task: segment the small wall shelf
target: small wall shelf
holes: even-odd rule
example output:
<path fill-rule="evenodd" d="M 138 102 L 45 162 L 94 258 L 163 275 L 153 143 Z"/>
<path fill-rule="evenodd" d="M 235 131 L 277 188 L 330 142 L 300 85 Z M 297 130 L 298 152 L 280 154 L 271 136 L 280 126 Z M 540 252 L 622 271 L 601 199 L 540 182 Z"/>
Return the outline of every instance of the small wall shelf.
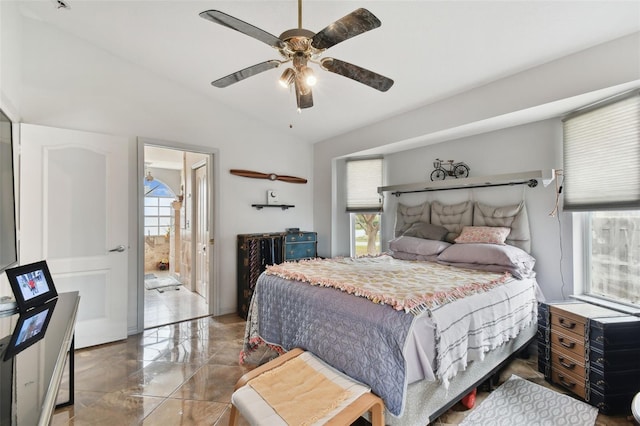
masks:
<path fill-rule="evenodd" d="M 496 175 L 480 177 L 459 178 L 455 178 L 438 181 L 431 181 L 420 183 L 397 185 L 378 187 L 378 193 L 389 191 L 394 195 L 399 196 L 405 193 L 410 193 L 434 191 L 488 187 L 520 185 L 525 184 L 531 187 L 537 186 L 540 179 L 545 187 L 555 179 L 555 170 L 551 169 L 549 170 L 539 170 L 527 172 Z"/>
<path fill-rule="evenodd" d="M 261 210 L 261 209 L 266 207 L 271 208 L 275 207 L 277 208 L 281 208 L 282 210 L 286 210 L 289 208 L 293 208 L 296 206 L 294 205 L 290 205 L 280 204 L 276 205 L 270 204 L 252 204 L 252 207 L 256 208 L 257 210 Z"/>

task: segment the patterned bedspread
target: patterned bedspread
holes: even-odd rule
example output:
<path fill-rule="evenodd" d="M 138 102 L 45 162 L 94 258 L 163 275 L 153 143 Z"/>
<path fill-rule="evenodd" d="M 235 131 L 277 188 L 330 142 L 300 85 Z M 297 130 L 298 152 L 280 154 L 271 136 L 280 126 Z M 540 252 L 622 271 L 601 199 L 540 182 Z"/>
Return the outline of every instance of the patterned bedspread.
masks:
<path fill-rule="evenodd" d="M 318 259 L 295 262 L 288 262 L 267 267 L 266 273 L 288 279 L 301 281 L 314 285 L 337 288 L 350 294 L 366 298 L 376 303 L 387 304 L 398 310 L 420 314 L 430 308 L 436 307 L 472 294 L 485 291 L 505 282 L 510 276 L 509 272 L 503 274 L 492 272 L 477 271 L 428 262 L 398 260 L 385 254 L 373 257 Z"/>
<path fill-rule="evenodd" d="M 369 286 L 366 294 L 335 283 L 346 283 L 344 274 L 329 275 L 331 279 L 297 273 L 298 280 L 293 280 L 292 268 L 300 264 L 287 263 L 288 272 L 272 267 L 259 278 L 250 307 L 241 362 L 259 345 L 266 344 L 280 352 L 299 347 L 312 352 L 328 363 L 355 379 L 369 385 L 373 391 L 383 399 L 390 414 L 400 416 L 404 409 L 407 382 L 405 350 L 414 325 L 424 315 L 429 315 L 436 326 L 437 365 L 444 367 L 436 371 L 436 376 L 446 386 L 450 378 L 471 360 L 482 359 L 482 354 L 514 336 L 535 318 L 535 286 L 528 282 L 512 290 L 514 279 L 502 280 L 500 274 L 485 274 L 446 266 L 459 277 L 448 276 L 454 283 L 430 279 L 426 271 L 421 280 L 429 284 L 421 289 L 418 285 L 412 286 L 411 296 L 405 297 L 396 292 L 391 298 L 380 298 L 380 289 L 373 291 L 374 286 Z M 370 258 L 359 271 L 366 274 L 366 269 L 385 262 L 390 266 L 397 264 L 392 273 L 397 280 L 410 270 L 405 265 L 417 264 L 422 267 L 440 270 L 442 266 L 429 262 L 412 262 L 382 259 L 372 262 Z M 498 321 L 491 319 L 491 297 L 506 299 L 500 307 Z M 383 273 L 383 279 L 364 280 L 367 285 L 375 281 L 381 284 L 390 276 Z M 479 324 L 473 317 L 477 313 L 491 323 L 488 327 L 483 319 Z M 409 306 L 406 301 L 416 301 L 415 294 L 420 294 L 419 302 Z M 466 306 L 460 316 L 456 314 L 461 303 Z M 354 259 L 345 259 L 334 272 Z M 330 280 L 340 291 L 326 287 Z M 466 338 L 467 330 L 474 330 L 471 340 Z M 474 346 L 467 357 L 468 343 Z M 461 300 L 461 294 L 474 295 Z M 468 289 L 459 293 L 456 288 Z M 494 296 L 495 291 L 502 292 L 499 296 Z M 497 285 L 506 283 L 510 286 Z"/>

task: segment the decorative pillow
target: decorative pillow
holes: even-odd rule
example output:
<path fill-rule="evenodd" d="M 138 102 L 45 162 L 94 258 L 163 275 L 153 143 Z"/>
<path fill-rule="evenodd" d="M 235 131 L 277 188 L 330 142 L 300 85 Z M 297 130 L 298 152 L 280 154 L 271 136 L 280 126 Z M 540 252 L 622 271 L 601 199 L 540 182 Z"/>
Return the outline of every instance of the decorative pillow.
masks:
<path fill-rule="evenodd" d="M 476 243 L 495 244 L 504 245 L 505 241 L 512 229 L 505 227 L 475 226 L 464 226 L 461 233 L 454 241 L 459 244 Z"/>
<path fill-rule="evenodd" d="M 416 222 L 409 227 L 402 235 L 407 236 L 414 237 L 431 240 L 444 240 L 448 233 L 447 229 L 441 226 L 422 222 Z"/>
<path fill-rule="evenodd" d="M 445 249 L 438 257 L 438 262 L 454 266 L 467 267 L 471 267 L 475 269 L 488 270 L 497 272 L 504 271 L 510 272 L 517 278 L 530 275 L 535 264 L 535 259 L 523 250 L 511 245 L 498 245 L 481 243 L 475 244 L 472 243 L 468 244 L 454 244 Z"/>
<path fill-rule="evenodd" d="M 437 255 L 452 244 L 442 241 L 425 239 L 407 236 L 401 236 L 389 241 L 389 248 L 394 252 L 399 252 L 410 253 L 418 255 L 427 256 Z"/>

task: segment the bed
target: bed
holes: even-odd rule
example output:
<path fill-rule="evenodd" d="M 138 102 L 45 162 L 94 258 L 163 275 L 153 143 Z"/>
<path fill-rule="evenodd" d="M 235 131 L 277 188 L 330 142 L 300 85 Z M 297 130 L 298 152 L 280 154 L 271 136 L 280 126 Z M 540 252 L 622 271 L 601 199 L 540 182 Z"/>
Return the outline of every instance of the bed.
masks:
<path fill-rule="evenodd" d="M 533 268 L 535 261 L 529 254 L 530 239 L 525 204 L 497 207 L 470 202 L 446 206 L 435 201 L 415 206 L 398 205 L 394 238 L 390 243 L 390 252 L 374 257 L 321 259 L 270 266 L 259 278 L 250 307 L 241 362 L 251 361 L 251 353 L 265 345 L 277 354 L 298 347 L 311 351 L 328 363 L 367 385 L 384 400 L 387 412 L 386 423 L 394 425 L 427 425 L 499 368 L 515 353 L 523 349 L 535 337 L 538 289 Z"/>

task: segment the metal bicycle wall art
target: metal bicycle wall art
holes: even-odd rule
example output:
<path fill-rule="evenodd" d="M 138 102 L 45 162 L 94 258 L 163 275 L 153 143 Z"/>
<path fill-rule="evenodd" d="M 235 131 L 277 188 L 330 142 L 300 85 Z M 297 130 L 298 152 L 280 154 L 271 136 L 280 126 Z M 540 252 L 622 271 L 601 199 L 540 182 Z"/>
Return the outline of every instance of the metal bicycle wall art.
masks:
<path fill-rule="evenodd" d="M 444 180 L 448 176 L 452 176 L 456 178 L 464 178 L 468 177 L 470 169 L 466 163 L 462 162 L 454 162 L 454 160 L 447 160 L 445 161 L 437 158 L 433 163 L 434 169 L 430 175 L 431 182 L 432 181 Z"/>

